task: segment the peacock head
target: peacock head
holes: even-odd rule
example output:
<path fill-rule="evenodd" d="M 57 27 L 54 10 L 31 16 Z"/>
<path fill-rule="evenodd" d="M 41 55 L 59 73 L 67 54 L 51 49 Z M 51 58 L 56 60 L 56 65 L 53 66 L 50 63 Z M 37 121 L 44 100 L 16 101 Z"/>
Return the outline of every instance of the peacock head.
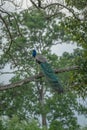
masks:
<path fill-rule="evenodd" d="M 32 55 L 35 59 L 37 53 L 36 52 L 35 48 L 32 53 Z"/>

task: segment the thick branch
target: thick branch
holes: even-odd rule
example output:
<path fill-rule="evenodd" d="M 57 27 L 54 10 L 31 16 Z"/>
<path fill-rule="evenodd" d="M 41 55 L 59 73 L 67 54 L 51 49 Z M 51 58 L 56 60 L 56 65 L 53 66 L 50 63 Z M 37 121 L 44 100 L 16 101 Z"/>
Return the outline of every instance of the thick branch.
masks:
<path fill-rule="evenodd" d="M 36 75 L 30 77 L 23 80 L 19 81 L 18 82 L 6 85 L 0 86 L 0 91 L 1 91 L 12 88 L 18 87 L 22 87 L 22 85 L 23 85 L 30 82 L 35 81 L 35 80 L 43 77 L 44 76 L 41 72 L 40 74 L 36 74 Z M 64 68 L 62 69 L 57 69 L 53 71 L 57 74 L 58 73 L 66 72 L 74 70 L 78 70 L 80 68 L 77 66 L 73 66 L 71 67 Z"/>

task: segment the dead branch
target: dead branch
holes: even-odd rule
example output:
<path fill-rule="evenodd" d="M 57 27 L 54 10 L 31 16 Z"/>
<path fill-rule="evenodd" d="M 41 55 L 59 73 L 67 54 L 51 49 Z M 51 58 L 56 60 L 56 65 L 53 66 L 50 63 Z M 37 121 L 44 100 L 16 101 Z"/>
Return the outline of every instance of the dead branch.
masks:
<path fill-rule="evenodd" d="M 21 80 L 15 83 L 5 85 L 1 86 L 0 87 L 0 91 L 3 91 L 4 90 L 13 88 L 18 87 L 22 87 L 22 85 L 23 85 L 36 80 L 42 78 L 44 76 L 43 73 L 38 73 L 40 74 L 37 74 L 28 78 L 27 78 L 23 80 Z M 77 66 L 74 66 L 70 67 L 59 69 L 54 70 L 55 73 L 58 74 L 56 73 L 61 73 L 75 70 L 78 70 L 80 68 Z"/>

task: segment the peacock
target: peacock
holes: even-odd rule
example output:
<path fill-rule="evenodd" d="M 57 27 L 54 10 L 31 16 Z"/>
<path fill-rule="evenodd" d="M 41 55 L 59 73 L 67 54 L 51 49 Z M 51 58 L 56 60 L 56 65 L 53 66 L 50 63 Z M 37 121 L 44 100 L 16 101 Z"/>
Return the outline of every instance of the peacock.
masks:
<path fill-rule="evenodd" d="M 38 55 L 35 49 L 34 49 L 32 53 L 32 55 L 35 59 L 38 64 L 39 64 L 41 68 L 43 73 L 50 85 L 53 90 L 59 93 L 63 93 L 63 91 L 64 91 L 62 86 L 58 78 L 55 74 L 52 68 L 51 69 L 51 65 L 50 65 L 45 57 L 41 55 Z"/>

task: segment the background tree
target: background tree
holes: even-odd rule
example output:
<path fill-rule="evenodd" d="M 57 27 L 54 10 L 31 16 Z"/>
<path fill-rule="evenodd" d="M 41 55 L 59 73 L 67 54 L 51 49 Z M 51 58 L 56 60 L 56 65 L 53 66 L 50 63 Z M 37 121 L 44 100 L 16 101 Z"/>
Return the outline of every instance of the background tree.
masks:
<path fill-rule="evenodd" d="M 0 109 L 1 115 L 6 115 L 12 118 L 16 114 L 20 119 L 20 120 L 24 119 L 28 120 L 30 118 L 35 118 L 41 117 L 42 121 L 42 125 L 47 125 L 47 120 L 50 124 L 50 129 L 56 129 L 58 125 L 62 129 L 76 129 L 79 127 L 78 125 L 72 109 L 76 111 L 83 111 L 76 108 L 83 108 L 82 106 L 77 104 L 75 95 L 73 93 L 76 92 L 82 96 L 86 95 L 87 83 L 86 78 L 87 76 L 86 71 L 87 66 L 86 61 L 87 61 L 86 44 L 86 19 L 84 11 L 84 8 L 86 8 L 86 1 L 83 1 L 83 4 L 78 5 L 81 1 L 73 3 L 73 1 L 66 1 L 65 3 L 61 3 L 49 1 L 45 4 L 44 1 L 31 1 L 32 7 L 17 13 L 17 11 L 13 12 L 8 12 L 2 8 L 3 1 L 1 1 L 0 9 L 1 15 L 0 13 L 1 33 L 1 45 L 0 68 L 2 68 L 8 63 L 11 67 L 17 69 L 14 71 L 15 77 L 11 81 L 12 83 L 18 81 L 22 80 L 27 77 L 40 72 L 41 71 L 38 65 L 34 61 L 31 56 L 32 51 L 33 47 L 37 49 L 38 53 L 42 53 L 45 57 L 46 56 L 50 64 L 55 68 L 56 68 L 74 65 L 78 65 L 80 69 L 77 71 L 71 72 L 67 72 L 64 74 L 60 74 L 59 76 L 63 85 L 65 89 L 72 92 L 72 96 L 68 92 L 61 96 L 59 95 L 55 95 L 45 81 L 44 77 L 35 81 L 22 86 L 21 88 L 15 88 L 11 90 L 6 90 L 0 93 L 0 100 L 1 105 Z M 52 46 L 63 42 L 71 43 L 77 42 L 78 48 L 73 54 L 64 53 L 62 57 L 57 57 L 56 55 L 52 55 L 50 50 Z M 67 9 L 71 15 L 67 16 L 63 9 Z M 86 115 L 86 108 L 85 106 L 84 111 Z M 62 109 L 65 107 L 66 105 L 66 109 Z M 64 128 L 66 124 L 67 128 Z M 52 115 L 49 113 L 53 112 Z M 65 117 L 66 120 L 62 119 Z M 16 3 L 12 2 L 14 5 Z M 76 9 L 78 9 L 77 11 L 76 13 Z M 79 16 L 83 16 L 82 18 Z M 81 51 L 80 49 L 79 47 L 81 47 Z M 60 111 L 60 113 L 57 112 Z"/>

